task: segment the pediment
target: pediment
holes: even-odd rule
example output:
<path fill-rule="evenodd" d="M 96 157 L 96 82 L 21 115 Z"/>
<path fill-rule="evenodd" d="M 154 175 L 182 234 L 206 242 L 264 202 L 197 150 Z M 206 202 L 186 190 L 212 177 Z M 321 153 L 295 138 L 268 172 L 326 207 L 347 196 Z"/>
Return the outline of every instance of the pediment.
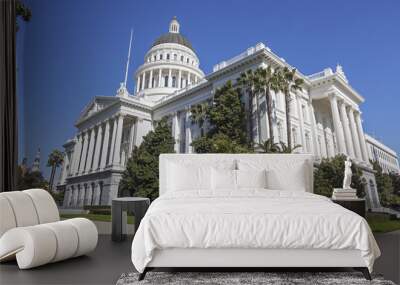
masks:
<path fill-rule="evenodd" d="M 95 97 L 82 111 L 78 121 L 81 121 L 91 116 L 96 113 L 100 112 L 117 101 L 118 101 L 118 98 L 112 97 Z"/>

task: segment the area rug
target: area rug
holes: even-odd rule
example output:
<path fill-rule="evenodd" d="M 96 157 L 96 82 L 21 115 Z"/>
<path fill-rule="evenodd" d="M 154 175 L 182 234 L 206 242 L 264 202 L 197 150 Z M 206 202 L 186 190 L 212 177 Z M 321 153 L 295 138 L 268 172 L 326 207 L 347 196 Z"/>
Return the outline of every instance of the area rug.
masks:
<path fill-rule="evenodd" d="M 307 272 L 243 272 L 148 272 L 144 280 L 138 281 L 138 273 L 132 273 L 122 274 L 116 284 L 119 285 L 142 285 L 153 284 L 162 285 L 167 284 L 174 285 L 197 284 L 230 285 L 264 284 L 269 285 L 296 285 L 300 284 L 333 285 L 356 285 L 360 284 L 377 285 L 396 285 L 391 281 L 385 280 L 380 276 L 374 276 L 372 281 L 366 280 L 360 272 L 321 272 L 317 273 Z"/>

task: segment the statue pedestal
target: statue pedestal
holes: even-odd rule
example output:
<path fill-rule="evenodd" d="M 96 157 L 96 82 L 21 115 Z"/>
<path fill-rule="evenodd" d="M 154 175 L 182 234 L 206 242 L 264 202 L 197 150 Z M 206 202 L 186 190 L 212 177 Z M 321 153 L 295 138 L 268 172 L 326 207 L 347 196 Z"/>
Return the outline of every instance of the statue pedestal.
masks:
<path fill-rule="evenodd" d="M 351 189 L 335 188 L 332 194 L 332 199 L 339 200 L 343 200 L 358 199 L 356 189 L 350 188 Z"/>

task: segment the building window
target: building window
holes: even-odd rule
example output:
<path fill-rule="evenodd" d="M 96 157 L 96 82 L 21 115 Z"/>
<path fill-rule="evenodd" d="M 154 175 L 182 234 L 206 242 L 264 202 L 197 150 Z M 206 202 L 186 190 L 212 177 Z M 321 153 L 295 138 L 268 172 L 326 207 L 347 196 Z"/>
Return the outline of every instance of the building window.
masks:
<path fill-rule="evenodd" d="M 156 61 L 156 55 L 155 56 L 154 54 L 153 61 Z"/>
<path fill-rule="evenodd" d="M 162 60 L 163 58 L 163 54 L 160 54 L 160 55 L 159 59 Z"/>
<path fill-rule="evenodd" d="M 170 60 L 170 54 L 167 54 L 166 57 L 167 60 Z"/>
<path fill-rule="evenodd" d="M 306 151 L 309 152 L 310 152 L 311 148 L 310 143 L 310 136 L 309 132 L 306 132 L 305 137 L 306 147 Z"/>
<path fill-rule="evenodd" d="M 184 56 L 182 54 L 181 58 L 181 62 L 185 61 L 184 60 Z"/>
<path fill-rule="evenodd" d="M 164 87 L 168 87 L 168 83 L 169 79 L 168 75 L 164 77 Z"/>
<path fill-rule="evenodd" d="M 177 54 L 174 54 L 174 59 L 176 62 L 177 58 Z"/>
<path fill-rule="evenodd" d="M 187 63 L 189 63 L 189 58 L 187 58 Z"/>
<path fill-rule="evenodd" d="M 172 87 L 176 88 L 177 87 L 176 84 L 176 78 L 174 75 L 172 78 Z"/>

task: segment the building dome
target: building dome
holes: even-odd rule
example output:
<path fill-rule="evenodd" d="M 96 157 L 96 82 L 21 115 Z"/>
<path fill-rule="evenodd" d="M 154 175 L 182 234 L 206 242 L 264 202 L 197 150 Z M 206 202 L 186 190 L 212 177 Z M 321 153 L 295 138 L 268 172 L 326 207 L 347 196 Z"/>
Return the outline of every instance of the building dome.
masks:
<path fill-rule="evenodd" d="M 169 32 L 161 36 L 157 39 L 155 41 L 152 46 L 153 47 L 161 44 L 168 43 L 173 43 L 182 45 L 187 47 L 193 51 L 195 51 L 194 50 L 189 40 L 180 34 L 178 33 L 173 33 Z"/>
<path fill-rule="evenodd" d="M 157 101 L 170 94 L 194 84 L 204 77 L 204 73 L 199 67 L 199 60 L 190 42 L 185 37 L 180 34 L 180 25 L 175 16 L 169 24 L 169 32 L 156 39 L 150 49 L 146 54 L 144 60 L 144 64 L 139 67 L 135 74 L 136 90 L 136 95 L 144 97 L 153 101 Z"/>

